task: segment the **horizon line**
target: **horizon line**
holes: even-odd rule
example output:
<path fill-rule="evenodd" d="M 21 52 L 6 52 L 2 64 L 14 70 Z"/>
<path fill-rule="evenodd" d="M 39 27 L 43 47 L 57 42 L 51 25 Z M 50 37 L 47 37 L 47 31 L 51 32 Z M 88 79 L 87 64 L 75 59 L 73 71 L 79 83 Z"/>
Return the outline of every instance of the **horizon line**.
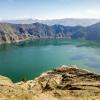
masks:
<path fill-rule="evenodd" d="M 17 17 L 15 18 L 0 18 L 0 21 L 13 20 L 29 20 L 27 19 L 36 20 L 54 20 L 67 19 L 100 19 L 100 17 L 94 18 L 96 17 L 91 18 L 87 17 L 82 17 L 84 18 L 80 17 L 69 17 L 57 18 L 43 18 L 45 19 L 40 18 L 30 17 L 26 17 L 20 18 L 22 17 Z"/>

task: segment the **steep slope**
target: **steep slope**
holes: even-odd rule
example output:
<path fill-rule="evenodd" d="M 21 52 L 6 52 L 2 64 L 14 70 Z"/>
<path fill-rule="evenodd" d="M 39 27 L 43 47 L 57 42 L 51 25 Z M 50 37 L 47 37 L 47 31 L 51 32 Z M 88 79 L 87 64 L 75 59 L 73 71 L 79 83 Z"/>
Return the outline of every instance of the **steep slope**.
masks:
<path fill-rule="evenodd" d="M 32 24 L 8 24 L 10 23 L 6 24 L 6 23 L 3 24 L 4 23 L 0 24 L 0 43 L 5 43 L 16 42 L 21 41 L 26 39 L 30 39 L 31 37 L 31 39 L 44 38 L 71 38 L 71 35 L 75 33 L 83 27 L 78 26 L 74 27 L 68 27 L 61 25 L 57 25 L 49 26 L 45 24 L 36 23 Z"/>
<path fill-rule="evenodd" d="M 87 40 L 93 40 L 100 41 L 100 22 L 95 24 L 94 24 L 90 26 L 84 28 L 77 33 L 73 34 L 73 38 L 83 38 Z"/>
<path fill-rule="evenodd" d="M 0 25 L 0 44 L 5 43 L 18 42 L 23 40 L 28 39 L 28 35 L 26 34 L 21 33 L 23 34 L 19 34 L 14 26 L 15 25 L 3 23 L 1 24 Z"/>
<path fill-rule="evenodd" d="M 100 23 L 95 24 L 87 27 L 77 26 L 72 26 L 74 27 L 69 26 L 57 25 L 58 24 L 50 26 L 49 26 L 45 24 L 38 23 L 28 24 L 15 24 L 5 23 L 1 23 L 0 26 L 0 44 L 5 43 L 17 42 L 29 39 L 50 38 L 67 38 L 72 39 L 70 38 L 80 39 L 93 40 L 100 41 Z"/>
<path fill-rule="evenodd" d="M 87 34 L 86 39 L 93 40 L 100 40 L 100 22 L 98 23 L 97 23 L 88 27 L 87 28 L 86 30 Z"/>
<path fill-rule="evenodd" d="M 70 26 L 57 25 L 53 25 L 52 28 L 53 29 L 56 36 L 58 35 L 58 36 L 70 38 L 76 33 L 77 34 L 79 32 L 81 32 L 79 31 L 85 28 L 81 26 L 70 27 Z"/>

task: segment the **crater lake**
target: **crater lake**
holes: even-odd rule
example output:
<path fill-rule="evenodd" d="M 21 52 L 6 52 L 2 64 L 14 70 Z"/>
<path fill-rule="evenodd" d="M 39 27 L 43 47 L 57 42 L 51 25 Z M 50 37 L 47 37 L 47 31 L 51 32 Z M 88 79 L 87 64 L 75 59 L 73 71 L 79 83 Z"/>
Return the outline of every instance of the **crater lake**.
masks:
<path fill-rule="evenodd" d="M 42 73 L 48 70 L 50 70 L 60 66 L 61 65 L 76 65 L 80 67 L 81 68 L 88 69 L 95 72 L 100 73 L 100 43 L 98 42 L 89 41 L 81 40 L 76 40 L 58 39 L 39 39 L 41 40 L 36 40 L 21 42 L 20 43 L 6 44 L 0 45 L 0 75 L 3 75 L 9 77 L 15 82 L 21 81 L 22 80 L 26 80 L 33 79 L 38 76 Z"/>

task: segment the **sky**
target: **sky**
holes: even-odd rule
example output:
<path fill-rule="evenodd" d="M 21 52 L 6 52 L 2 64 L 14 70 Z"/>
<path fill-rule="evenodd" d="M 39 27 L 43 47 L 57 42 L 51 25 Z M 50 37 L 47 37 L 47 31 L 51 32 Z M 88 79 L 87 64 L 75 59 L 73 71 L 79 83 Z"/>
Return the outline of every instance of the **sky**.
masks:
<path fill-rule="evenodd" d="M 71 18 L 100 18 L 100 0 L 0 0 L 0 19 L 23 19 L 23 18 L 25 19 L 30 18 L 41 19 L 45 20 L 43 19 L 54 19 Z"/>

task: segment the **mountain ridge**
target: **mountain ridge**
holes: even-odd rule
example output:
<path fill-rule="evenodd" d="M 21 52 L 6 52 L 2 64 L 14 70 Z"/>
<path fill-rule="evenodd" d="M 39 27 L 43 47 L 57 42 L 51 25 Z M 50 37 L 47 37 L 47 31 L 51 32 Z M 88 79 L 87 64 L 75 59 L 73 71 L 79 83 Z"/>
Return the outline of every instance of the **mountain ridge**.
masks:
<path fill-rule="evenodd" d="M 64 38 L 73 39 L 73 38 L 77 39 L 94 40 L 100 41 L 100 22 L 97 23 L 86 27 L 82 26 L 70 26 L 58 25 L 58 24 L 50 26 L 49 25 L 43 24 L 36 22 L 38 23 L 26 24 L 18 24 L 4 23 L 0 23 L 0 44 L 5 43 L 17 42 L 31 39 L 49 38 Z"/>

